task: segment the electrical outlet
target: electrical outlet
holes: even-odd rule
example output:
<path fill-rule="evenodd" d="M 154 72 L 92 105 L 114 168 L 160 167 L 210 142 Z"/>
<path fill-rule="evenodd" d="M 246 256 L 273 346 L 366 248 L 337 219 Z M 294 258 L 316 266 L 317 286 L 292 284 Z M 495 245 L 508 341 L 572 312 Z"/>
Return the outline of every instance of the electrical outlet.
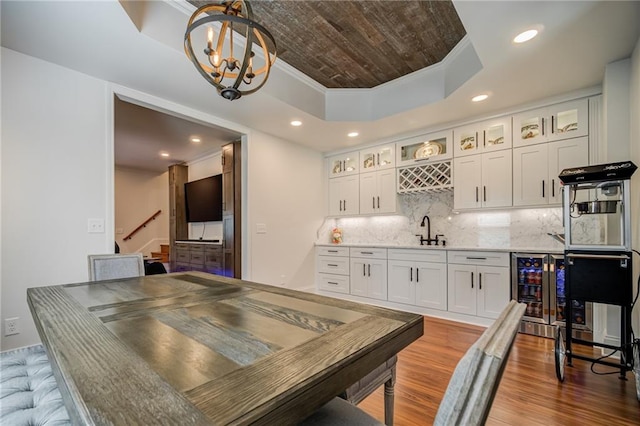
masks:
<path fill-rule="evenodd" d="M 88 233 L 103 233 L 105 232 L 105 228 L 104 219 L 96 218 L 98 219 L 88 219 Z"/>
<path fill-rule="evenodd" d="M 5 336 L 13 335 L 18 334 L 20 333 L 19 328 L 19 319 L 20 318 L 17 317 L 13 318 L 6 318 L 5 321 Z"/>

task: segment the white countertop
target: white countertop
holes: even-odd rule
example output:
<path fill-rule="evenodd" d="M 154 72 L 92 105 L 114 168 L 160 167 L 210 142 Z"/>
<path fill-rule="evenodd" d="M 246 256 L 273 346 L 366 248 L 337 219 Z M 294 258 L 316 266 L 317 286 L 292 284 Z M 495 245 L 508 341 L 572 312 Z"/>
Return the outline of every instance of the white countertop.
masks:
<path fill-rule="evenodd" d="M 435 250 L 449 250 L 453 251 L 457 250 L 464 251 L 481 251 L 504 252 L 529 253 L 546 253 L 561 254 L 564 252 L 564 248 L 551 247 L 503 247 L 499 248 L 481 247 L 442 246 L 412 245 L 397 245 L 377 243 L 369 244 L 341 243 L 343 244 L 320 243 L 316 243 L 315 246 L 321 246 L 336 247 L 340 246 L 345 247 L 363 247 L 397 249 L 412 249 Z"/>
<path fill-rule="evenodd" d="M 178 240 L 174 241 L 177 243 L 188 244 L 199 244 L 218 245 L 222 245 L 222 244 L 221 240 Z"/>

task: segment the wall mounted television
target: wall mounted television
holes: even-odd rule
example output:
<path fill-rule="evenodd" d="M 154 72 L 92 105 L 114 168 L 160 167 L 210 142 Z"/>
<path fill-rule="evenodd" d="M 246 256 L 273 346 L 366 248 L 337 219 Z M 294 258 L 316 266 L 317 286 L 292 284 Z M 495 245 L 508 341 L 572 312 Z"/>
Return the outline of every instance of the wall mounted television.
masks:
<path fill-rule="evenodd" d="M 186 214 L 187 222 L 197 222 L 222 221 L 222 176 L 221 174 L 190 182 L 185 184 L 185 196 Z"/>

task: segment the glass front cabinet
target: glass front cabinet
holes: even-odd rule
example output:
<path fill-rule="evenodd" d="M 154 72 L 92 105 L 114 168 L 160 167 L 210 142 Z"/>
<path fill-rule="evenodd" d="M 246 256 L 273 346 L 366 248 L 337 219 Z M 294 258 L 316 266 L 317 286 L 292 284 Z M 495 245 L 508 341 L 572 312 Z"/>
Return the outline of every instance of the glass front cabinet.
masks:
<path fill-rule="evenodd" d="M 513 146 L 524 146 L 539 143 L 584 136 L 588 134 L 588 99 L 579 100 L 566 102 L 548 107 L 524 112 L 513 116 Z"/>
<path fill-rule="evenodd" d="M 452 146 L 453 134 L 451 129 L 446 131 L 433 133 L 405 139 L 396 143 L 396 166 L 414 165 L 421 162 L 427 162 L 444 160 L 452 158 Z"/>
<path fill-rule="evenodd" d="M 511 116 L 507 116 L 459 127 L 453 130 L 453 153 L 454 157 L 469 155 L 484 152 L 512 148 Z"/>
<path fill-rule="evenodd" d="M 355 151 L 356 152 L 350 152 L 333 156 L 328 158 L 329 169 L 328 174 L 330 178 L 359 174 L 359 152 Z"/>
<path fill-rule="evenodd" d="M 359 167 L 361 173 L 385 169 L 391 168 L 395 168 L 395 145 L 391 144 L 389 145 L 377 146 L 361 150 L 359 154 L 359 160 L 360 162 Z"/>

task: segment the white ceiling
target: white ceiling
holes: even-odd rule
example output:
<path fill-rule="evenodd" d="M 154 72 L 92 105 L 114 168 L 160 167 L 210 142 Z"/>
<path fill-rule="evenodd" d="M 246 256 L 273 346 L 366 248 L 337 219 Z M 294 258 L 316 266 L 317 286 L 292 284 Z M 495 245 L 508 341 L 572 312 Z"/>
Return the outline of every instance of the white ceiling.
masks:
<path fill-rule="evenodd" d="M 534 1 L 505 1 L 499 2 L 453 1 L 468 34 L 464 40 L 477 56 L 482 68 L 451 92 L 434 84 L 425 95 L 423 85 L 429 85 L 429 69 L 373 89 L 386 91 L 384 101 L 394 108 L 379 115 L 383 118 L 345 121 L 335 111 L 337 99 L 347 95 L 356 106 L 359 99 L 372 99 L 370 89 L 350 89 L 346 92 L 325 89 L 278 60 L 267 85 L 257 93 L 232 102 L 222 99 L 196 71 L 181 49 L 184 31 L 192 6 L 183 1 L 120 2 L 114 1 L 4 1 L 0 2 L 2 46 L 194 109 L 325 152 L 414 134 L 450 123 L 493 114 L 512 107 L 602 84 L 605 64 L 629 57 L 640 35 L 640 2 Z M 515 46 L 510 40 L 519 32 L 534 25 L 542 28 L 541 34 L 531 42 Z M 470 102 L 471 97 L 482 92 L 492 95 L 487 101 L 475 104 Z M 461 73 L 452 68 L 444 72 L 444 86 L 447 78 Z M 294 129 L 288 123 L 295 118 L 303 121 L 303 126 Z M 351 131 L 358 131 L 361 136 L 351 139 L 345 135 Z M 362 109 L 382 108 L 362 103 Z M 163 147 L 153 146 L 153 152 L 159 151 Z"/>
<path fill-rule="evenodd" d="M 161 173 L 166 171 L 169 165 L 178 164 L 218 152 L 224 144 L 239 140 L 241 136 L 239 133 L 218 127 L 209 126 L 130 103 L 116 98 L 114 108 L 115 112 L 114 135 L 115 142 L 114 151 L 115 164 L 122 167 L 142 169 Z M 200 142 L 192 142 L 191 138 L 198 138 Z M 162 156 L 163 152 L 167 157 Z"/>

